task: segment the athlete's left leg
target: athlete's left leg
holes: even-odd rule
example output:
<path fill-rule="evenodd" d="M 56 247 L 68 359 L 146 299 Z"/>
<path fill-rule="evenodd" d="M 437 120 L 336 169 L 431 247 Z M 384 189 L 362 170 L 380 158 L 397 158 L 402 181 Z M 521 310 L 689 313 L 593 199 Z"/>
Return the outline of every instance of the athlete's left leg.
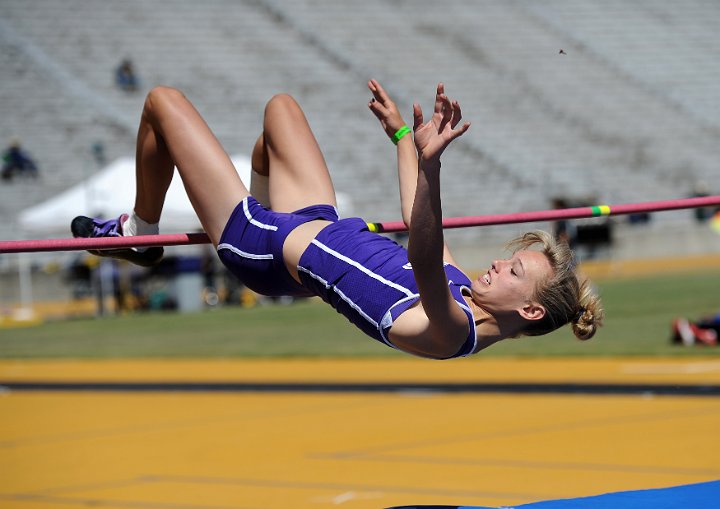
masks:
<path fill-rule="evenodd" d="M 290 95 L 280 94 L 273 97 L 266 106 L 263 130 L 255 145 L 252 158 L 253 164 L 253 177 L 260 177 L 255 185 L 258 200 L 268 199 L 271 209 L 280 212 L 290 212 L 313 205 L 322 204 L 337 205 L 334 189 L 326 163 L 316 140 L 301 108 Z M 266 183 L 267 194 L 263 196 L 261 192 Z M 263 175 L 267 175 L 267 182 L 263 182 Z"/>

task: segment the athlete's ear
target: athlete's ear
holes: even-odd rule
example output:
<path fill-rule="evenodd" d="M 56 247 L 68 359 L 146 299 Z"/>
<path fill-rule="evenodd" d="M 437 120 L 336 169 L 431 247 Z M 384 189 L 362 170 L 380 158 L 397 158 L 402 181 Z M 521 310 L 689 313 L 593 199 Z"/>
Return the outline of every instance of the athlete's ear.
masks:
<path fill-rule="evenodd" d="M 543 318 L 546 313 L 546 309 L 542 306 L 536 303 L 532 302 L 527 302 L 519 311 L 520 315 L 527 320 L 539 320 Z"/>

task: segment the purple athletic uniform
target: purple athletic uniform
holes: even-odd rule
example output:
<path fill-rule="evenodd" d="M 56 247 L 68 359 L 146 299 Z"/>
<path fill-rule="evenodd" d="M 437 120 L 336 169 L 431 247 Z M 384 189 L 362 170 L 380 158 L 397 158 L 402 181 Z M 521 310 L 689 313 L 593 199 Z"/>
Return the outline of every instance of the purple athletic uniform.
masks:
<path fill-rule="evenodd" d="M 235 209 L 217 247 L 222 262 L 251 289 L 264 295 L 318 296 L 371 337 L 395 348 L 389 340 L 389 331 L 396 317 L 419 300 L 419 294 L 406 249 L 390 239 L 369 231 L 365 222 L 359 218 L 337 219 L 337 212 L 330 205 L 320 205 L 306 208 L 291 214 L 277 213 L 266 209 L 253 198 L 248 197 Z M 286 270 L 282 256 L 282 245 L 289 232 L 297 226 L 314 219 L 334 221 L 321 231 L 302 255 L 298 267 L 302 285 L 298 284 Z M 469 335 L 461 348 L 453 357 L 466 356 L 476 352 L 477 346 L 474 318 L 461 292 L 471 284 L 468 277 L 453 265 L 445 264 L 445 270 L 452 296 L 468 317 Z"/>

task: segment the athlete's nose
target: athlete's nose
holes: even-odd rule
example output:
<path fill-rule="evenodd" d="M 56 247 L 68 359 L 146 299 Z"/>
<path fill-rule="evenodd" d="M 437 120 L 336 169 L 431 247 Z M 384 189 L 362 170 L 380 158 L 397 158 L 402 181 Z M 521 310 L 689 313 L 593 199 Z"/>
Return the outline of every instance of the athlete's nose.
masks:
<path fill-rule="evenodd" d="M 494 260 L 492 264 L 492 267 L 495 272 L 500 273 L 504 268 L 507 263 L 507 260 Z"/>

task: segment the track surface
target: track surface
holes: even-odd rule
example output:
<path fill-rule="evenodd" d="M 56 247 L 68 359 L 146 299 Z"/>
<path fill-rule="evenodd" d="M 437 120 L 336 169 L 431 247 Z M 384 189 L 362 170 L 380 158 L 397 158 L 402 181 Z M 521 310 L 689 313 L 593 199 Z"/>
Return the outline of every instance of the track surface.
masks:
<path fill-rule="evenodd" d="M 453 393 L 426 391 L 327 393 L 318 392 L 54 391 L 9 391 L 0 398 L 0 507 L 73 509 L 87 506 L 149 509 L 244 508 L 377 508 L 415 504 L 501 506 L 627 490 L 675 486 L 720 478 L 720 441 L 716 440 L 720 417 L 719 397 L 636 395 Z M 444 363 L 410 360 L 164 361 L 0 361 L 0 380 L 6 383 L 76 383 L 389 384 L 566 384 L 694 386 L 720 386 L 720 361 L 704 359 L 642 359 L 464 360 Z"/>

